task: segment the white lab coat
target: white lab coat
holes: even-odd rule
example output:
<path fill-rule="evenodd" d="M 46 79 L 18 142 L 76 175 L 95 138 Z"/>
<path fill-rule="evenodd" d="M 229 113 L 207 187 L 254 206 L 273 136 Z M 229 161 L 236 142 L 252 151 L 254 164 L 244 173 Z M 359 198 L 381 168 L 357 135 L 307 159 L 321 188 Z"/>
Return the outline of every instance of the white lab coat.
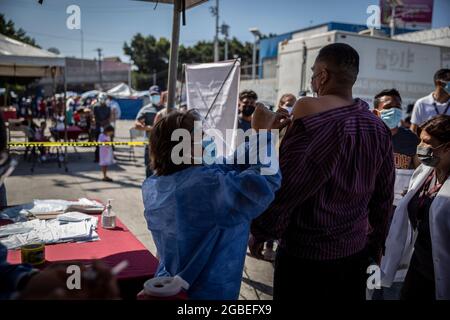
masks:
<path fill-rule="evenodd" d="M 381 284 L 386 287 L 390 287 L 393 281 L 403 280 L 404 274 L 400 276 L 402 269 L 407 269 L 412 256 L 417 235 L 417 231 L 414 231 L 410 222 L 408 214 L 408 204 L 423 184 L 433 168 L 421 165 L 415 171 L 411 179 L 408 192 L 400 202 L 396 209 L 386 242 L 386 251 L 381 263 Z M 436 290 L 436 299 L 441 300 L 446 300 L 450 299 L 450 178 L 448 178 L 431 204 L 429 215 L 431 240 L 432 244 L 432 254 L 434 267 Z"/>

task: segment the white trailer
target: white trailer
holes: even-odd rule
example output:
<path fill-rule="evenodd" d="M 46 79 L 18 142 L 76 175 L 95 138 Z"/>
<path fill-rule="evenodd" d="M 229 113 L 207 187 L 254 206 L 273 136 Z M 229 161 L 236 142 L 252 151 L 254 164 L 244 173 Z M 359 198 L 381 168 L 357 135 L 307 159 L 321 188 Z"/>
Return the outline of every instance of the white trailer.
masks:
<path fill-rule="evenodd" d="M 356 49 L 360 56 L 360 71 L 353 92 L 354 96 L 367 101 L 372 106 L 374 96 L 383 89 L 395 88 L 399 90 L 405 106 L 428 94 L 434 90 L 433 75 L 439 68 L 450 68 L 450 47 L 441 46 L 403 41 L 387 38 L 363 35 L 339 31 L 333 31 L 314 36 L 295 39 L 279 44 L 277 79 L 277 93 L 278 99 L 285 93 L 292 93 L 296 95 L 303 90 L 310 90 L 311 68 L 321 48 L 332 43 L 347 43 Z"/>

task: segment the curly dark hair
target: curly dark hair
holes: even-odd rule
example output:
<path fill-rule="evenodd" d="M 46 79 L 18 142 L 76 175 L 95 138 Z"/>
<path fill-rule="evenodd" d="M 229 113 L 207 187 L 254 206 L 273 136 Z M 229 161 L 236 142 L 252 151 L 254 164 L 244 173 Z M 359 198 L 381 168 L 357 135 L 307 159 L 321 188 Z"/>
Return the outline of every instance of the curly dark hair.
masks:
<path fill-rule="evenodd" d="M 241 101 L 246 98 L 252 99 L 254 100 L 258 100 L 258 97 L 255 91 L 251 90 L 243 90 L 239 95 L 239 100 Z"/>
<path fill-rule="evenodd" d="M 440 143 L 444 144 L 450 142 L 450 115 L 439 115 L 434 117 L 423 124 L 420 128 L 419 135 L 422 130 L 425 130 L 428 134 L 437 139 Z"/>
<path fill-rule="evenodd" d="M 184 111 L 174 110 L 160 119 L 152 128 L 150 140 L 150 152 L 151 168 L 157 176 L 166 176 L 185 169 L 193 165 L 190 163 L 175 164 L 171 159 L 172 150 L 180 141 L 172 141 L 172 133 L 178 129 L 185 129 L 192 133 L 194 129 L 194 125 L 195 121 L 200 121 L 200 117 L 194 110 Z"/>

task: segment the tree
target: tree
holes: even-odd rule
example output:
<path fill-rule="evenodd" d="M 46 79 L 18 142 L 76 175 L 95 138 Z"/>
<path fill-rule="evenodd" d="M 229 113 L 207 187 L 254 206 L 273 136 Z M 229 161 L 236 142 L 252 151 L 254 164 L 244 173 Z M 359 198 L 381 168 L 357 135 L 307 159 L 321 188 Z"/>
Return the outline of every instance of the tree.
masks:
<path fill-rule="evenodd" d="M 155 37 L 150 35 L 146 37 L 139 33 L 137 33 L 132 39 L 130 43 L 125 42 L 123 48 L 125 54 L 129 56 L 136 66 L 138 70 L 133 73 L 133 78 L 136 88 L 143 90 L 147 89 L 151 83 L 152 75 L 155 71 L 159 76 L 157 79 L 157 83 L 164 88 L 166 84 L 168 63 L 169 59 L 170 46 L 170 42 L 165 38 L 156 39 Z"/>
<path fill-rule="evenodd" d="M 10 20 L 6 21 L 4 14 L 0 14 L 0 33 L 4 35 L 14 39 L 28 44 L 36 47 L 40 48 L 37 44 L 34 39 L 26 35 L 26 32 L 22 29 L 20 28 L 16 30 L 16 28 L 14 22 Z"/>
<path fill-rule="evenodd" d="M 123 48 L 125 54 L 129 56 L 138 69 L 133 75 L 133 82 L 138 90 L 144 90 L 148 88 L 152 82 L 154 71 L 157 75 L 157 84 L 164 88 L 167 83 L 170 42 L 164 38 L 157 39 L 151 35 L 146 37 L 139 33 L 134 36 L 129 45 L 125 43 Z M 178 71 L 179 79 L 181 79 L 181 72 L 183 64 L 212 62 L 214 55 L 214 45 L 212 41 L 198 41 L 195 45 L 188 47 L 180 44 L 179 53 L 179 67 Z M 241 58 L 241 65 L 250 65 L 252 61 L 253 44 L 248 42 L 242 43 L 236 38 L 232 38 L 229 42 L 229 58 L 236 56 Z M 220 41 L 219 45 L 220 49 L 220 57 L 224 57 L 224 41 Z"/>

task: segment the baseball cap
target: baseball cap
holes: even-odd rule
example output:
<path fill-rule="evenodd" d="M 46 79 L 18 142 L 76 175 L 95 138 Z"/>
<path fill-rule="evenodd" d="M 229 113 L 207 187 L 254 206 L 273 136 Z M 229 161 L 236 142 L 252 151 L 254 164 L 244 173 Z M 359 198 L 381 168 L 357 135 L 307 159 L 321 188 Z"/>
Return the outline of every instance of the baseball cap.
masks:
<path fill-rule="evenodd" d="M 149 94 L 152 95 L 159 95 L 161 94 L 159 86 L 155 85 L 153 86 L 151 86 L 149 90 Z"/>

